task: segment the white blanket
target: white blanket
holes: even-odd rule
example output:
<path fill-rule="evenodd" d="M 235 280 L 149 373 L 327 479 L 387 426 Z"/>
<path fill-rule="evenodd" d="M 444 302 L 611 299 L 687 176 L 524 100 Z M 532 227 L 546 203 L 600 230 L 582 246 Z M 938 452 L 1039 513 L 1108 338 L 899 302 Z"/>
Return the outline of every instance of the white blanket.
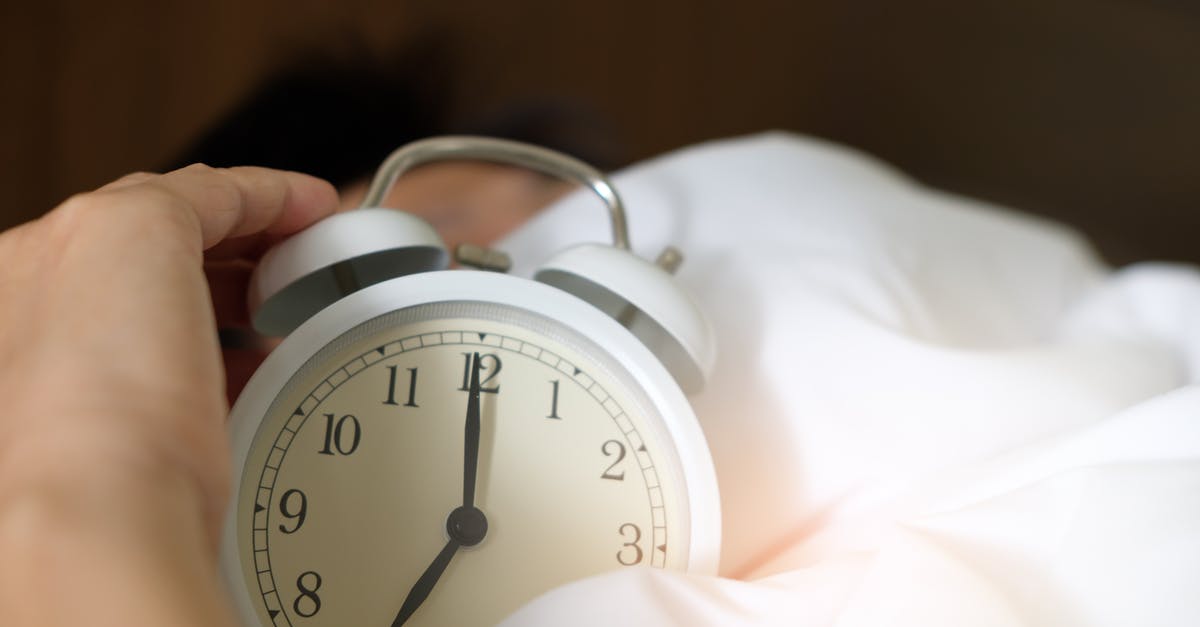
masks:
<path fill-rule="evenodd" d="M 869 158 L 840 147 L 780 133 L 690 148 L 629 169 L 614 178 L 628 206 L 634 249 L 651 258 L 666 244 L 677 244 L 688 257 L 679 275 L 714 323 L 719 344 L 717 370 L 704 394 L 692 399 L 712 451 L 720 484 L 724 525 L 721 578 L 629 569 L 563 586 L 533 601 L 509 619 L 511 625 L 723 625 L 744 624 L 955 627 L 970 625 L 1194 625 L 1200 622 L 1200 331 L 1200 275 L 1195 268 L 1147 263 L 1111 272 L 1078 235 L 1053 223 L 926 188 Z M 502 243 L 523 272 L 572 241 L 603 241 L 610 230 L 594 199 L 581 192 L 558 204 Z"/>

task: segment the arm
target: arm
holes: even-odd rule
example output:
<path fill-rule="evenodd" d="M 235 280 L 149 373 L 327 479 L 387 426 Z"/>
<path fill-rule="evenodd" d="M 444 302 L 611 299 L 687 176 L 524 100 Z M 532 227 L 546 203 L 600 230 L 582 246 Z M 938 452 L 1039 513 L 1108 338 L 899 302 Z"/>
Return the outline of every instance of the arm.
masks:
<path fill-rule="evenodd" d="M 216 573 L 216 549 L 228 486 L 224 371 L 215 328 L 244 321 L 244 285 L 257 250 L 333 211 L 337 195 L 328 184 L 305 176 L 253 168 L 219 170 L 197 165 L 165 175 L 136 174 L 68 201 L 41 219 L 0 235 L 0 557 L 0 625 L 101 625 L 208 626 L 233 624 Z M 222 279 L 210 286 L 205 274 Z"/>

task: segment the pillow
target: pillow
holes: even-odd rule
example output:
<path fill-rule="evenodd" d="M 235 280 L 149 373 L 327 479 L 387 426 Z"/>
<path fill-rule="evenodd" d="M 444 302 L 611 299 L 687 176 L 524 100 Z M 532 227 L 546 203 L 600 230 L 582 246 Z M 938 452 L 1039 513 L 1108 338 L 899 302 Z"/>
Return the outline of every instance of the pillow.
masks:
<path fill-rule="evenodd" d="M 564 586 L 536 600 L 510 618 L 511 624 L 1037 625 L 1184 624 L 1200 614 L 1200 597 L 1191 591 L 1200 573 L 1200 388 L 1194 385 L 1200 362 L 1200 274 L 1192 267 L 1146 264 L 1114 273 L 1100 262 L 1084 240 L 1062 225 L 923 187 L 888 166 L 845 148 L 780 132 L 695 146 L 630 168 L 614 178 L 627 207 L 634 250 L 651 259 L 668 243 L 682 248 L 686 259 L 678 275 L 714 324 L 720 357 L 706 390 L 692 400 L 714 458 L 721 492 L 724 534 L 719 578 L 629 569 Z M 501 243 L 523 275 L 570 242 L 607 240 L 607 214 L 582 191 L 553 206 Z"/>

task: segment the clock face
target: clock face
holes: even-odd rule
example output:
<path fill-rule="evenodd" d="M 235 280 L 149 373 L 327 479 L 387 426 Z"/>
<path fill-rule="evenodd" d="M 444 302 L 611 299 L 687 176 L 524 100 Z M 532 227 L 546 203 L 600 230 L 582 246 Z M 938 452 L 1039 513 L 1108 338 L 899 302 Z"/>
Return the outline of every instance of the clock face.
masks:
<path fill-rule="evenodd" d="M 555 585 L 618 568 L 641 567 L 687 569 L 688 508 L 678 459 L 656 411 L 632 377 L 609 359 L 591 340 L 545 318 L 514 307 L 475 301 L 412 306 L 361 324 L 325 347 L 292 377 L 261 421 L 245 461 L 234 520 L 239 564 L 256 616 L 262 625 L 392 626 L 404 614 L 407 624 L 490 625 Z M 468 431 L 472 387 L 477 389 L 477 461 L 473 493 L 467 494 L 471 440 Z"/>

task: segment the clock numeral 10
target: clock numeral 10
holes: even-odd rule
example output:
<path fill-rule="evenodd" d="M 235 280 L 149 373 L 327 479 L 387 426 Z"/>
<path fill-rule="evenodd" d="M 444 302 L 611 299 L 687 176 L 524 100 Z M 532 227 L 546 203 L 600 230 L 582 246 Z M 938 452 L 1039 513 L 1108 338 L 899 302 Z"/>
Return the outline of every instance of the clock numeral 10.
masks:
<path fill-rule="evenodd" d="M 386 405 L 399 405 L 395 399 L 398 366 L 387 366 L 389 373 L 389 379 L 387 399 L 382 403 Z M 416 404 L 415 397 L 418 368 L 408 368 L 409 376 L 409 384 L 407 401 L 402 405 L 406 407 L 420 407 Z"/>
<path fill-rule="evenodd" d="M 360 424 L 357 418 L 353 415 L 348 414 L 335 421 L 335 414 L 325 413 L 326 425 L 324 440 L 324 446 L 318 454 L 331 455 L 339 454 L 347 456 L 355 452 L 359 445 L 362 433 Z"/>
<path fill-rule="evenodd" d="M 310 618 L 316 615 L 321 609 L 321 601 L 318 595 L 316 594 L 322 583 L 321 575 L 313 571 L 306 571 L 297 578 L 297 588 L 300 593 L 293 603 L 293 609 L 297 615 L 306 618 Z M 306 585 L 306 579 L 314 580 L 311 586 Z M 308 603 L 301 603 L 307 599 Z"/>
<path fill-rule="evenodd" d="M 632 523 L 624 523 L 619 528 L 619 533 L 624 540 L 629 535 L 633 536 L 632 540 L 625 542 L 616 554 L 618 563 L 627 566 L 632 566 L 641 562 L 644 556 L 642 550 L 638 544 L 641 538 L 642 533 L 637 525 Z M 627 534 L 627 530 L 631 530 L 631 534 Z"/>
<path fill-rule="evenodd" d="M 480 393 L 499 393 L 499 382 L 491 388 L 485 386 L 498 375 L 502 368 L 501 359 L 494 353 L 479 355 L 481 373 L 487 373 L 480 381 Z M 464 392 L 469 391 L 469 384 L 472 367 L 472 353 L 461 353 L 464 357 L 464 363 L 462 384 L 458 390 Z"/>

